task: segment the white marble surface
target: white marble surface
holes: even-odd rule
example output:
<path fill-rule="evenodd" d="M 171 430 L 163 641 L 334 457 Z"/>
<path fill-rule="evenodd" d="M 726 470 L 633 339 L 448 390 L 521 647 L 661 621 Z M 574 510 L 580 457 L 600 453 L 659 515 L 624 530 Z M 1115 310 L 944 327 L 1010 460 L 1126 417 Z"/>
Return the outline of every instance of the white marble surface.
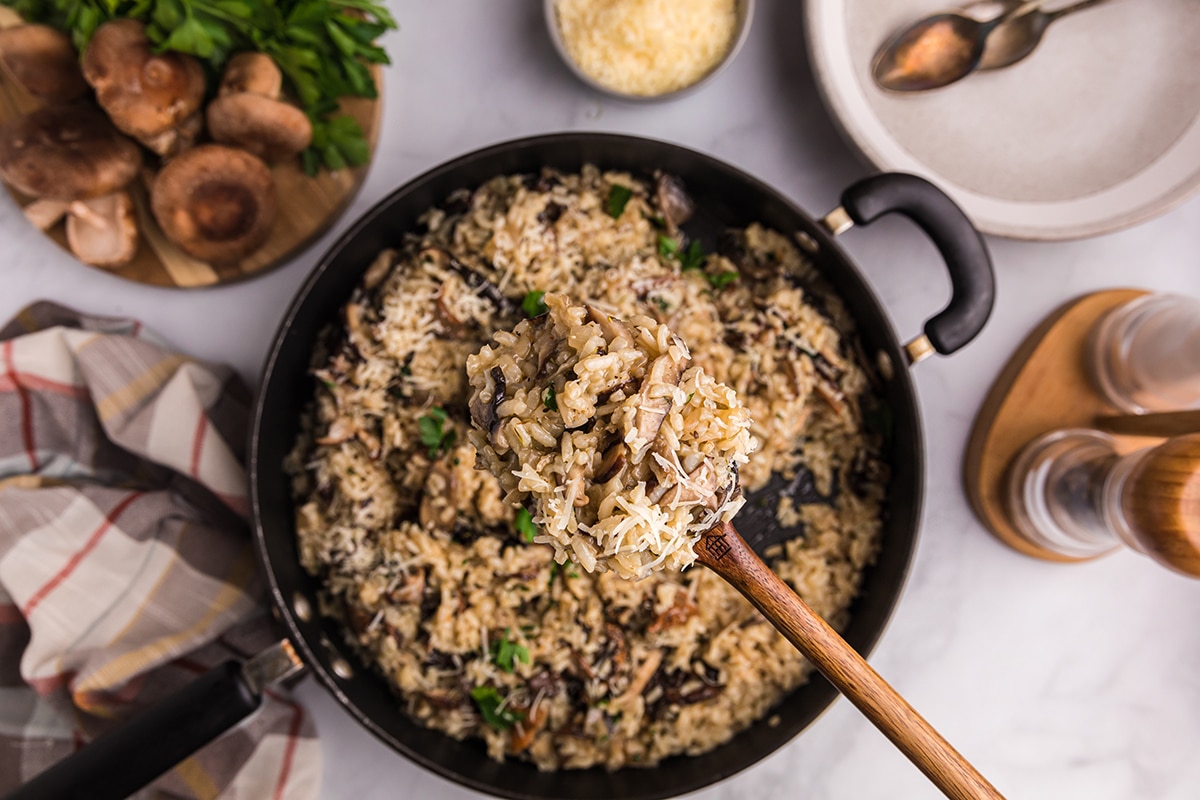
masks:
<path fill-rule="evenodd" d="M 904 597 L 871 662 L 1010 798 L 1191 799 L 1200 796 L 1200 623 L 1200 585 L 1125 552 L 1082 567 L 1049 566 L 1015 554 L 991 539 L 974 520 L 960 486 L 961 453 L 974 413 L 998 369 L 1031 326 L 1062 301 L 1091 290 L 1126 285 L 1200 295 L 1200 198 L 1125 233 L 1075 243 L 1039 244 L 991 240 L 1000 290 L 993 320 L 975 343 L 954 357 L 926 362 L 915 371 L 929 454 L 924 530 Z M 186 293 L 132 285 L 79 265 L 26 224 L 6 197 L 0 204 L 0 317 L 6 318 L 32 299 L 49 298 L 92 312 L 137 316 L 191 354 L 232 363 L 254 385 L 265 349 L 289 297 L 335 234 L 389 190 L 437 163 L 480 146 L 523 135 L 562 130 L 616 131 L 669 139 L 709 152 L 762 177 L 817 215 L 835 206 L 840 189 L 867 171 L 842 143 L 817 97 L 803 51 L 799 2 L 761 0 L 749 41 L 731 69 L 702 91 L 670 105 L 632 106 L 611 103 L 583 89 L 556 59 L 544 33 L 540 1 L 443 0 L 437 3 L 393 3 L 402 28 L 386 42 L 396 64 L 387 75 L 385 118 L 378 156 L 360 197 L 336 229 L 292 264 L 249 283 Z M 744 773 L 694 796 L 706 798 L 927 798 L 937 793 L 847 702 L 841 701 L 791 744 Z M 378 744 L 310 681 L 299 692 L 316 717 L 325 756 L 323 798 L 465 798 L 472 794 L 418 768 Z M 903 221 L 885 221 L 842 238 L 889 308 L 900 338 L 909 338 L 948 295 L 944 274 L 927 242 Z"/>

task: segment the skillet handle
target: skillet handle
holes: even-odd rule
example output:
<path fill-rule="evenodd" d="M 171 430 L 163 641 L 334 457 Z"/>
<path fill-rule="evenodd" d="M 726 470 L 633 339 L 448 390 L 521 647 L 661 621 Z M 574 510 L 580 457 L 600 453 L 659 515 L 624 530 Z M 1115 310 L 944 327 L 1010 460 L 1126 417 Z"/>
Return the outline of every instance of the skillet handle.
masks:
<path fill-rule="evenodd" d="M 6 800 L 122 800 L 142 788 L 249 715 L 260 706 L 263 694 L 252 687 L 239 662 L 229 661 L 211 670 L 179 691 L 98 738 L 80 750 L 55 764 L 7 796 Z"/>
<path fill-rule="evenodd" d="M 926 322 L 923 336 L 905 346 L 913 364 L 935 351 L 946 356 L 966 345 L 982 330 L 992 311 L 995 295 L 995 279 L 990 255 L 981 235 L 957 204 L 932 183 L 914 175 L 899 173 L 881 173 L 858 181 L 842 192 L 841 209 L 848 218 L 838 225 L 837 210 L 824 219 L 834 233 L 849 227 L 849 222 L 866 225 L 889 213 L 900 213 L 918 225 L 933 242 L 944 259 L 952 284 L 952 297 L 945 308 Z"/>

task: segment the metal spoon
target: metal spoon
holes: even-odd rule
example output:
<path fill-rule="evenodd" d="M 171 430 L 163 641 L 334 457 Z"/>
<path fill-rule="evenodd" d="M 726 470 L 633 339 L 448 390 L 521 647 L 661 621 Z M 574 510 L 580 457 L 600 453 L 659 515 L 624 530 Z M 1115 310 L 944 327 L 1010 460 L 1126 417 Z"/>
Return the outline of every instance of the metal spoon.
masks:
<path fill-rule="evenodd" d="M 1104 0 L 1082 0 L 1073 4 L 1048 12 L 1036 7 L 1012 16 L 992 30 L 987 36 L 983 53 L 977 66 L 977 70 L 990 70 L 1009 66 L 1027 57 L 1039 45 L 1048 26 L 1055 21 L 1065 16 L 1108 1 Z M 1007 0 L 1007 5 L 1022 6 L 1021 0 Z"/>
<path fill-rule="evenodd" d="M 981 68 L 993 69 L 1009 65 L 1024 58 L 1036 48 L 1049 24 L 1062 16 L 1107 0 L 1085 0 L 1052 12 L 1042 12 L 1039 7 L 1044 0 L 986 0 L 956 12 L 944 12 L 927 17 L 904 29 L 885 43 L 876 54 L 872 71 L 876 83 L 884 89 L 900 92 L 921 91 L 946 86 Z M 976 6 L 998 7 L 996 16 L 982 20 L 970 15 Z"/>

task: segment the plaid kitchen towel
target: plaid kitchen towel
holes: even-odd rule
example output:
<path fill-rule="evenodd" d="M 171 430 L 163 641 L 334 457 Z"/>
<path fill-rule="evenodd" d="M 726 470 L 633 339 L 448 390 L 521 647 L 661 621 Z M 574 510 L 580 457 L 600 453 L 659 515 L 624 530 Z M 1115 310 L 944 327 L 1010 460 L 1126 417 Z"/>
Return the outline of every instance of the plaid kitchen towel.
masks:
<path fill-rule="evenodd" d="M 247 418 L 247 394 L 230 368 L 196 361 L 173 351 L 131 321 L 83 316 L 47 302 L 30 306 L 0 333 L 0 792 L 13 788 L 134 711 L 154 703 L 209 667 L 233 657 L 249 655 L 273 641 L 263 602 L 263 588 L 245 521 L 247 502 L 240 450 Z M 319 791 L 319 753 L 310 717 L 282 691 L 271 691 L 257 714 L 169 772 L 139 797 L 312 798 Z"/>

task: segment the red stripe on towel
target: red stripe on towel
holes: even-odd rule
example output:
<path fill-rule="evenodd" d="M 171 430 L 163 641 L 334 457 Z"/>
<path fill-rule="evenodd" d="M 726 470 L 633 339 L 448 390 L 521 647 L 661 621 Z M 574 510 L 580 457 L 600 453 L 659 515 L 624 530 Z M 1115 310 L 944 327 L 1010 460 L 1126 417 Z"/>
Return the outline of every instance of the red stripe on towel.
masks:
<path fill-rule="evenodd" d="M 92 551 L 104 534 L 133 501 L 142 496 L 143 492 L 133 492 L 128 495 L 116 506 L 112 510 L 90 536 L 81 549 L 72 555 L 66 565 L 35 593 L 34 593 L 21 611 L 27 620 L 37 605 L 70 575 L 88 553 Z"/>

